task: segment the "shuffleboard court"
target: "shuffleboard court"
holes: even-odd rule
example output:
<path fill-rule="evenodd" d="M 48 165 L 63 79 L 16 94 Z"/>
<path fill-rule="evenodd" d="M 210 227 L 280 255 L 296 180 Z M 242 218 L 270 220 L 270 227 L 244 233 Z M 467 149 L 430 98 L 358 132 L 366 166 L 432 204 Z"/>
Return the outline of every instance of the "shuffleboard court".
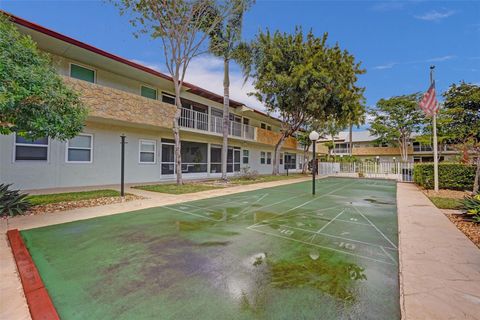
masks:
<path fill-rule="evenodd" d="M 304 182 L 184 203 L 22 231 L 22 235 L 61 319 L 400 319 L 398 275 L 398 242 L 395 182 L 386 180 L 328 178 L 317 180 L 316 196 L 311 195 L 311 182 Z"/>

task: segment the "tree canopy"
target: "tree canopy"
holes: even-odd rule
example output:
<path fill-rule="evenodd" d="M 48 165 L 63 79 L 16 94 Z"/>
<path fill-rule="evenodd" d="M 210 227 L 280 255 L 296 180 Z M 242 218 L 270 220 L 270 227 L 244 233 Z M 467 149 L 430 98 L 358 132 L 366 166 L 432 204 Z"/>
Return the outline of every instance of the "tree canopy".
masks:
<path fill-rule="evenodd" d="M 255 91 L 253 95 L 264 104 L 268 112 L 280 115 L 282 122 L 282 135 L 275 147 L 274 165 L 273 174 L 278 174 L 278 159 L 279 153 L 285 139 L 298 130 L 302 125 L 315 119 L 323 119 L 329 116 L 345 118 L 345 113 L 351 105 L 363 95 L 363 89 L 356 85 L 358 75 L 364 73 L 359 64 L 349 52 L 340 48 L 338 44 L 331 46 L 327 45 L 327 34 L 317 38 L 312 31 L 306 34 L 298 26 L 293 34 L 284 33 L 277 31 L 272 34 L 269 30 L 259 33 L 251 43 L 244 45 L 240 59 L 246 79 L 252 78 Z"/>
<path fill-rule="evenodd" d="M 87 110 L 82 104 L 78 94 L 64 84 L 62 79 L 52 65 L 49 56 L 45 53 L 39 51 L 34 41 L 28 36 L 21 34 L 7 16 L 0 13 L 0 134 L 10 134 L 14 132 L 32 139 L 46 136 L 63 140 L 72 138 L 82 130 L 87 114 Z"/>
<path fill-rule="evenodd" d="M 371 134 L 378 136 L 378 142 L 383 143 L 391 144 L 399 146 L 402 159 L 402 161 L 408 161 L 408 144 L 414 132 L 420 132 L 425 122 L 425 118 L 423 112 L 418 106 L 418 102 L 420 98 L 419 94 L 406 95 L 398 96 L 386 99 L 382 99 L 377 102 L 376 107 L 369 111 L 374 118 L 371 124 L 370 129 Z"/>

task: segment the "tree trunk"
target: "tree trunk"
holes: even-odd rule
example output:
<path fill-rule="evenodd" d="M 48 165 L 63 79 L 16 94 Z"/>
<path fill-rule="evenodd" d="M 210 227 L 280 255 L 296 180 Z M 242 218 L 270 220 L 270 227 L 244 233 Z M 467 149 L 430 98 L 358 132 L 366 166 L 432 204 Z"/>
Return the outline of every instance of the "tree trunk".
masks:
<path fill-rule="evenodd" d="M 353 148 L 352 140 L 353 132 L 353 125 L 354 124 L 350 123 L 349 130 L 349 153 L 350 157 L 352 156 L 353 152 L 352 148 Z"/>
<path fill-rule="evenodd" d="M 182 106 L 180 96 L 180 88 L 178 83 L 175 83 L 175 93 L 176 97 L 175 99 L 177 108 L 175 114 L 173 122 L 173 131 L 175 146 L 175 152 L 176 174 L 176 179 L 177 185 L 183 185 L 182 172 L 181 148 L 180 135 L 179 124 L 179 120 L 181 116 L 181 110 Z"/>
<path fill-rule="evenodd" d="M 227 167 L 228 145 L 228 138 L 230 121 L 229 118 L 229 87 L 230 83 L 229 76 L 229 59 L 225 58 L 224 61 L 224 77 L 223 84 L 224 88 L 223 111 L 223 139 L 221 159 L 222 165 L 221 163 L 222 171 L 222 177 L 221 177 L 223 181 L 227 181 Z"/>
<path fill-rule="evenodd" d="M 274 153 L 273 166 L 272 175 L 279 175 L 279 167 L 280 151 L 286 139 L 287 138 L 285 133 L 282 133 L 282 134 L 279 140 L 275 146 Z"/>
<path fill-rule="evenodd" d="M 474 194 L 478 193 L 479 189 L 480 179 L 480 154 L 478 154 L 477 157 L 477 166 L 476 171 L 474 184 L 473 188 L 473 192 Z"/>
<path fill-rule="evenodd" d="M 332 135 L 332 148 L 334 160 L 333 159 L 334 163 L 336 159 L 334 158 L 336 158 L 335 145 L 334 135 Z"/>
<path fill-rule="evenodd" d="M 304 146 L 304 158 L 302 170 L 302 174 L 306 174 L 306 173 L 308 166 L 308 151 L 310 146 L 306 146 L 305 148 Z"/>

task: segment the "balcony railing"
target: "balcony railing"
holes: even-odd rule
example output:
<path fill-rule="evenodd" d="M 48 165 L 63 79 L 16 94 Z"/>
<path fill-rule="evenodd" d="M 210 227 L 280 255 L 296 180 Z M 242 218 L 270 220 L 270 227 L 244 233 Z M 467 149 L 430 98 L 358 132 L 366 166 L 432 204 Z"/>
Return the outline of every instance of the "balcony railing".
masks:
<path fill-rule="evenodd" d="M 347 154 L 349 153 L 349 149 L 347 148 L 335 148 L 331 150 L 331 154 Z"/>
<path fill-rule="evenodd" d="M 431 152 L 433 150 L 432 146 L 426 145 L 414 145 L 413 148 L 414 151 L 417 152 Z"/>
<path fill-rule="evenodd" d="M 206 113 L 196 111 L 187 109 L 182 109 L 181 114 L 179 121 L 180 127 L 193 129 L 222 134 L 223 130 L 223 118 L 214 116 L 210 116 Z M 229 124 L 229 135 L 231 136 L 238 137 L 251 140 L 255 140 L 255 127 L 252 126 L 230 121 Z"/>

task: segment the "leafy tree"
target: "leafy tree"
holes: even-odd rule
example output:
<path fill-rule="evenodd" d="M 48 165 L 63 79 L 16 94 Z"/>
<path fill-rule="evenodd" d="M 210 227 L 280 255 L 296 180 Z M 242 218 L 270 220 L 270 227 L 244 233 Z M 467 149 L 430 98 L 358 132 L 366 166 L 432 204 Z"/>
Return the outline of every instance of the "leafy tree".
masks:
<path fill-rule="evenodd" d="M 303 125 L 315 119 L 324 119 L 328 115 L 342 118 L 347 106 L 355 99 L 361 90 L 356 87 L 357 76 L 364 72 L 351 54 L 336 45 L 331 47 L 326 44 L 327 34 L 319 38 L 314 36 L 313 32 L 304 35 L 301 29 L 297 27 L 294 34 L 288 34 L 277 31 L 272 34 L 270 31 L 260 32 L 250 44 L 243 47 L 240 61 L 246 78 L 251 77 L 256 91 L 252 94 L 264 104 L 268 112 L 279 114 L 282 124 L 280 137 L 275 146 L 273 172 L 274 176 L 279 173 L 279 161 L 280 151 L 286 139 L 291 136 Z"/>
<path fill-rule="evenodd" d="M 398 96 L 386 99 L 382 99 L 377 102 L 376 107 L 369 111 L 374 118 L 370 128 L 371 134 L 379 136 L 378 142 L 383 143 L 392 144 L 399 147 L 402 161 L 408 161 L 408 146 L 412 136 L 412 133 L 420 131 L 425 121 L 424 113 L 418 108 L 419 94 L 406 95 Z"/>
<path fill-rule="evenodd" d="M 66 86 L 52 65 L 49 56 L 45 53 L 39 51 L 34 41 L 29 37 L 20 33 L 6 15 L 0 13 L 0 134 L 10 134 L 15 132 L 23 136 L 34 139 L 46 136 L 63 140 L 70 139 L 79 133 L 83 127 L 87 114 L 87 110 L 83 105 L 77 93 Z"/>
<path fill-rule="evenodd" d="M 468 153 L 476 154 L 477 160 L 477 167 L 474 185 L 474 192 L 478 192 L 480 175 L 480 86 L 462 82 L 459 84 L 452 84 L 447 91 L 443 94 L 444 100 L 444 109 L 443 111 L 448 119 L 442 126 L 442 129 L 449 138 L 452 143 L 462 144 L 464 151 L 464 162 L 468 162 Z"/>
<path fill-rule="evenodd" d="M 182 103 L 180 97 L 184 83 L 185 76 L 189 65 L 192 59 L 206 52 L 205 45 L 214 29 L 221 23 L 231 10 L 232 1 L 200 0 L 177 0 L 173 1 L 163 0 L 152 1 L 148 0 L 111 0 L 119 9 L 122 15 L 128 12 L 134 16 L 130 21 L 133 26 L 139 29 L 133 34 L 137 37 L 141 34 L 148 34 L 154 39 L 160 39 L 162 44 L 164 58 L 166 67 L 171 77 L 175 93 L 175 100 L 177 109 L 173 121 L 173 132 L 175 144 L 176 180 L 178 184 L 182 184 L 182 168 L 179 122 L 181 115 Z"/>
<path fill-rule="evenodd" d="M 212 31 L 210 35 L 210 52 L 223 59 L 224 65 L 224 77 L 223 84 L 224 88 L 223 127 L 223 140 L 221 161 L 222 165 L 222 178 L 225 182 L 227 179 L 227 164 L 228 138 L 230 122 L 229 117 L 229 95 L 230 79 L 229 74 L 230 60 L 235 59 L 235 52 L 240 44 L 243 19 L 245 11 L 253 4 L 254 0 L 232 0 L 233 6 L 231 13 L 224 21 L 218 24 Z"/>

